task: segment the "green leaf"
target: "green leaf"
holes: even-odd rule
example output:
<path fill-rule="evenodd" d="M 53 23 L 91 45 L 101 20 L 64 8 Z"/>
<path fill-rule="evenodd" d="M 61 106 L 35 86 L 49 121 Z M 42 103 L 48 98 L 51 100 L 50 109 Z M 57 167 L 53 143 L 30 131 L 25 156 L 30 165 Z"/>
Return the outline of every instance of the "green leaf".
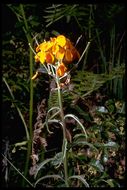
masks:
<path fill-rule="evenodd" d="M 94 91 L 98 89 L 104 85 L 107 82 L 117 78 L 123 78 L 123 77 L 125 74 L 125 64 L 121 64 L 121 65 L 114 68 L 112 70 L 109 74 L 105 73 L 99 74 L 95 74 L 95 73 L 82 70 L 83 71 L 76 71 L 75 74 L 72 79 L 71 79 L 74 84 L 74 88 L 73 91 L 77 94 L 83 98 L 84 97 L 90 94 Z"/>
<path fill-rule="evenodd" d="M 67 23 L 69 23 L 71 19 L 71 16 L 69 15 L 67 15 Z"/>
<path fill-rule="evenodd" d="M 67 149 L 67 139 L 64 139 L 62 148 L 63 156 L 63 160 L 65 158 Z"/>
<path fill-rule="evenodd" d="M 48 119 L 48 123 L 58 123 L 62 125 L 63 124 L 59 121 L 61 120 L 53 119 Z"/>
<path fill-rule="evenodd" d="M 5 157 L 2 153 L 2 155 L 7 161 L 18 173 L 19 174 L 23 177 L 28 184 L 33 187 L 33 185 L 20 171 L 6 158 L 8 157 Z"/>
<path fill-rule="evenodd" d="M 76 142 L 75 140 L 72 144 L 72 147 L 78 145 L 86 145 L 98 152 L 98 150 L 94 145 L 83 140 L 84 141 L 78 140 Z"/>
<path fill-rule="evenodd" d="M 53 29 L 51 33 L 55 36 L 61 35 L 60 34 L 58 31 L 54 30 Z"/>
<path fill-rule="evenodd" d="M 76 120 L 79 125 L 83 131 L 85 135 L 85 136 L 87 140 L 87 134 L 85 129 L 81 122 L 79 121 L 78 117 L 72 114 L 66 114 L 64 117 L 65 120 L 67 117 L 71 117 Z"/>
<path fill-rule="evenodd" d="M 115 187 L 115 186 L 112 179 L 104 180 L 103 178 L 101 181 L 105 182 L 106 183 L 111 187 Z"/>
<path fill-rule="evenodd" d="M 47 130 L 50 134 L 54 133 L 50 131 L 48 125 L 48 121 L 50 121 L 48 117 L 49 117 L 49 113 L 54 110 L 58 110 L 59 111 L 54 114 L 54 115 L 58 114 L 60 110 L 60 108 L 58 107 L 52 107 L 52 108 L 48 110 L 46 117 L 45 122 L 47 129 Z M 51 116 L 51 118 L 52 118 L 52 117 Z M 57 121 L 58 121 L 58 120 L 57 119 Z"/>
<path fill-rule="evenodd" d="M 48 178 L 60 179 L 64 182 L 65 182 L 63 178 L 61 176 L 57 175 L 47 175 L 45 176 L 40 178 L 35 182 L 34 186 L 35 188 L 37 184 L 41 181 Z"/>
<path fill-rule="evenodd" d="M 120 187 L 120 185 L 115 181 L 117 180 L 111 179 L 106 179 L 108 180 L 102 179 L 102 178 L 107 178 L 108 177 L 106 173 L 104 171 L 104 175 L 101 176 L 101 178 L 101 179 L 97 180 L 96 182 L 99 186 L 99 183 L 103 182 L 101 183 L 103 183 L 103 187 L 104 187 L 104 183 L 106 183 L 111 187 Z"/>
<path fill-rule="evenodd" d="M 68 178 L 69 179 L 74 179 L 75 178 L 80 180 L 85 186 L 85 187 L 89 187 L 89 185 L 82 175 L 74 175 Z"/>
<path fill-rule="evenodd" d="M 76 142 L 77 139 L 81 139 L 81 140 L 85 138 L 86 140 L 86 138 L 85 134 L 81 133 L 79 134 L 77 134 L 73 137 Z"/>
<path fill-rule="evenodd" d="M 109 184 L 110 187 L 115 187 L 112 179 L 109 179 L 105 181 Z"/>
<path fill-rule="evenodd" d="M 78 110 L 78 114 L 79 112 L 80 114 L 86 121 L 91 122 L 90 114 L 85 112 L 77 105 L 76 104 L 74 108 L 77 112 Z"/>
<path fill-rule="evenodd" d="M 30 136 L 29 138 L 29 132 L 25 121 L 23 115 L 20 110 L 18 106 L 17 107 L 16 103 L 13 103 L 17 110 L 22 121 L 23 122 L 26 133 L 27 140 L 29 140 Z M 5 83 L 10 94 L 13 100 L 15 101 L 15 98 L 10 87 L 9 86 L 5 78 L 3 78 L 4 83 Z"/>
<path fill-rule="evenodd" d="M 57 8 L 63 5 L 64 4 L 55 4 L 54 6 L 54 4 L 51 6 L 46 8 L 46 10 Z"/>
<path fill-rule="evenodd" d="M 93 159 L 90 163 L 90 165 L 95 167 L 95 168 L 99 170 L 97 171 L 104 172 L 104 168 L 102 164 L 101 165 L 100 160 L 95 160 Z"/>
<path fill-rule="evenodd" d="M 54 161 L 54 158 L 50 158 L 45 160 L 44 161 L 37 165 L 36 171 L 34 177 L 36 178 L 38 173 L 40 169 L 44 167 L 44 165 L 52 161 L 53 159 Z"/>
<path fill-rule="evenodd" d="M 115 103 L 113 100 L 109 99 L 109 100 L 105 102 L 105 105 L 109 112 L 112 113 L 116 110 Z"/>
<path fill-rule="evenodd" d="M 51 162 L 52 164 L 52 165 L 56 166 L 56 168 L 60 166 L 63 161 L 63 154 L 64 153 L 60 152 L 56 154 Z"/>
<path fill-rule="evenodd" d="M 114 147 L 114 148 L 118 147 L 118 144 L 116 142 L 110 141 L 102 146 L 107 147 Z"/>
<path fill-rule="evenodd" d="M 15 147 L 19 146 L 23 146 L 27 144 L 29 142 L 25 141 L 21 141 L 23 142 L 15 143 L 14 145 Z"/>
<path fill-rule="evenodd" d="M 111 147 L 117 148 L 118 146 L 118 144 L 116 142 L 110 141 L 107 143 L 95 143 L 94 145 L 97 147 L 102 147 L 100 148 L 108 147 L 106 148 Z"/>

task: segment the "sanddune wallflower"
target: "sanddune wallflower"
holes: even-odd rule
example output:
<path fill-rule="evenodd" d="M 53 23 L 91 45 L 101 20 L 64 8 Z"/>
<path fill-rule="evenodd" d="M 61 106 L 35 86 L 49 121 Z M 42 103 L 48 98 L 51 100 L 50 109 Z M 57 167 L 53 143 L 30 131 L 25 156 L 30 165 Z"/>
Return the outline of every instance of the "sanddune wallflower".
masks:
<path fill-rule="evenodd" d="M 38 62 L 42 63 L 40 64 L 45 64 L 45 66 L 48 64 L 53 64 L 57 68 L 56 70 L 56 74 L 60 77 L 64 75 L 67 71 L 68 70 L 67 66 L 68 62 L 69 64 L 73 62 L 74 60 L 78 60 L 80 57 L 80 55 L 76 48 L 73 45 L 70 40 L 63 35 L 59 35 L 56 37 L 51 37 L 49 41 L 45 41 L 37 46 L 36 49 L 35 61 Z M 66 63 L 66 67 L 65 65 Z"/>

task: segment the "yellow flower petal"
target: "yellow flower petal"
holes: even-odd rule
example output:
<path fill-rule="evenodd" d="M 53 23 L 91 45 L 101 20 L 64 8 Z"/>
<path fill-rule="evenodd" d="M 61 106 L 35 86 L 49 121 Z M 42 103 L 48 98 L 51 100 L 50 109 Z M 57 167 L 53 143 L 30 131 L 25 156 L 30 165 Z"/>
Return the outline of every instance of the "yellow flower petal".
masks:
<path fill-rule="evenodd" d="M 56 44 L 56 38 L 54 37 L 52 38 L 51 36 L 50 41 L 54 43 L 52 44 Z"/>
<path fill-rule="evenodd" d="M 60 49 L 58 45 L 56 44 L 52 46 L 52 52 L 55 56 L 56 54 L 59 50 Z"/>
<path fill-rule="evenodd" d="M 52 42 L 49 41 L 41 43 L 38 47 L 37 45 L 36 52 L 40 51 L 39 50 L 43 51 L 47 51 L 55 44 Z"/>
<path fill-rule="evenodd" d="M 41 64 L 48 63 L 54 64 L 57 60 L 62 62 L 59 66 L 57 70 L 57 75 L 59 76 L 63 76 L 67 70 L 67 67 L 63 64 L 66 63 L 70 63 L 74 61 L 74 60 L 78 60 L 80 57 L 80 55 L 76 48 L 75 48 L 70 40 L 63 35 L 59 35 L 59 36 L 52 38 L 51 37 L 49 41 L 44 41 L 44 42 L 37 46 L 36 50 L 37 54 L 35 56 L 35 61 L 38 62 L 40 61 Z M 34 78 L 34 77 L 35 76 L 31 77 Z"/>
<path fill-rule="evenodd" d="M 61 46 L 61 47 L 65 46 L 66 42 L 66 38 L 62 35 L 59 35 L 56 39 L 57 44 Z"/>
<path fill-rule="evenodd" d="M 40 56 L 40 62 L 43 64 L 45 61 L 45 53 L 42 53 Z"/>
<path fill-rule="evenodd" d="M 63 48 L 59 48 L 59 50 L 56 54 L 56 59 L 61 60 L 64 58 L 65 50 Z"/>
<path fill-rule="evenodd" d="M 44 42 L 42 43 L 36 47 L 36 52 L 40 51 L 40 50 L 44 51 L 46 44 L 46 42 Z"/>
<path fill-rule="evenodd" d="M 39 62 L 40 60 L 39 56 L 36 54 L 34 58 L 35 58 L 35 62 Z"/>
<path fill-rule="evenodd" d="M 47 51 L 54 45 L 53 42 L 48 41 L 47 43 L 46 41 L 46 44 L 44 48 L 44 51 Z"/>
<path fill-rule="evenodd" d="M 42 64 L 45 62 L 45 52 L 38 52 L 35 56 L 35 61 L 38 62 L 40 61 Z"/>

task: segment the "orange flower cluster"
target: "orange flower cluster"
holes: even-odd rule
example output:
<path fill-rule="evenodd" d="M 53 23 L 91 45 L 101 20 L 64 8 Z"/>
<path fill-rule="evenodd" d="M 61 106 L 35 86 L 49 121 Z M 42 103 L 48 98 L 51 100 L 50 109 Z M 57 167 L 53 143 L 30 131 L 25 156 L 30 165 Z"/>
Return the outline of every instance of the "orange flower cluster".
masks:
<path fill-rule="evenodd" d="M 59 63 L 57 68 L 56 72 L 59 77 L 63 76 L 67 70 L 67 64 L 73 62 L 74 60 L 78 60 L 80 57 L 79 53 L 76 49 L 72 44 L 70 40 L 63 35 L 59 35 L 59 36 L 51 38 L 50 39 L 49 41 L 45 41 L 39 45 L 37 46 L 36 50 L 37 54 L 35 56 L 35 60 L 36 62 L 40 62 L 41 64 L 48 63 L 52 64 L 56 66 L 56 63 Z"/>

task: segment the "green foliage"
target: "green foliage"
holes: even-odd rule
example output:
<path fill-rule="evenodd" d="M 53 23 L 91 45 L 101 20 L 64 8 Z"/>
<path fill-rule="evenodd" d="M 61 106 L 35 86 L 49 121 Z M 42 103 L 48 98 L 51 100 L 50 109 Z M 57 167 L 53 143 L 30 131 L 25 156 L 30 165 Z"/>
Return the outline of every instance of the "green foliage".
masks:
<path fill-rule="evenodd" d="M 108 18 L 106 19 L 111 19 L 123 11 L 124 7 L 123 3 L 122 5 L 121 3 L 119 7 L 118 4 L 112 4 L 112 3 L 106 7 L 108 8 L 104 10 L 106 14 L 104 15 Z M 108 11 L 107 12 L 107 10 L 108 10 Z"/>
<path fill-rule="evenodd" d="M 101 123 L 95 121 L 90 128 L 87 128 L 88 139 L 86 142 L 86 138 L 85 134 L 77 132 L 73 137 L 73 141 L 72 142 L 67 149 L 68 161 L 69 168 L 68 169 L 71 174 L 68 179 L 71 187 L 77 185 L 80 187 L 84 186 L 95 187 L 101 186 L 102 187 L 119 187 L 119 185 L 116 181 L 115 178 L 111 178 L 108 169 L 108 164 L 111 164 L 110 159 L 116 166 L 116 171 L 118 171 L 118 167 L 117 163 L 119 162 L 119 158 L 115 156 L 123 148 L 121 145 L 121 140 L 124 141 L 125 136 L 122 132 L 122 139 L 120 139 L 118 134 L 120 129 L 121 123 L 123 127 L 124 121 L 118 124 L 117 121 L 112 118 L 113 115 L 115 116 L 115 113 L 110 116 L 108 112 L 104 114 L 100 112 L 96 112 L 96 116 L 93 118 L 101 118 Z M 63 168 L 61 164 L 62 162 L 62 152 L 58 152 L 53 158 L 46 160 L 39 164 L 40 166 L 44 163 L 50 162 L 50 169 L 52 165 L 56 168 L 54 172 L 59 174 L 57 178 L 60 178 L 59 183 L 55 187 L 61 187 L 61 176 L 63 176 Z M 49 175 L 43 176 L 45 177 L 40 178 L 36 181 L 35 185 L 42 180 L 51 177 L 55 177 L 55 175 L 50 176 L 50 172 Z M 47 186 L 50 185 L 50 180 L 46 181 Z M 73 180 L 73 181 L 69 180 L 74 178 L 78 179 L 77 181 Z M 118 121 L 120 119 L 121 115 L 118 115 Z M 41 171 L 45 168 L 40 168 Z M 122 119 L 125 120 L 124 116 Z M 79 182 L 81 179 L 82 183 Z M 75 129 L 72 130 L 75 132 Z M 103 119 L 102 117 L 103 114 Z"/>
<path fill-rule="evenodd" d="M 113 69 L 112 70 L 109 74 L 104 73 L 102 74 L 96 74 L 92 72 L 84 71 L 76 71 L 74 75 L 72 77 L 70 86 L 69 90 L 63 89 L 63 94 L 64 102 L 68 104 L 69 102 L 70 104 L 72 100 L 74 101 L 78 98 L 83 98 L 89 95 L 98 90 L 106 83 L 109 81 L 110 81 L 114 80 L 118 78 L 122 79 L 125 74 L 125 65 L 123 64 L 120 66 L 118 66 Z M 58 102 L 57 97 L 57 92 L 55 89 L 50 95 L 48 102 L 49 108 L 55 105 L 57 105 Z"/>
<path fill-rule="evenodd" d="M 79 27 L 82 32 L 87 31 L 88 31 L 89 35 L 89 38 L 91 38 L 91 31 L 95 24 L 93 17 L 93 12 L 96 8 L 96 5 L 87 4 L 83 4 L 81 7 L 79 4 L 54 4 L 51 6 L 46 8 L 45 11 L 46 15 L 44 16 L 45 20 L 46 24 L 47 23 L 46 27 L 48 27 L 58 21 L 64 18 L 66 18 L 66 22 L 68 25 L 72 21 L 74 20 L 77 27 Z"/>

